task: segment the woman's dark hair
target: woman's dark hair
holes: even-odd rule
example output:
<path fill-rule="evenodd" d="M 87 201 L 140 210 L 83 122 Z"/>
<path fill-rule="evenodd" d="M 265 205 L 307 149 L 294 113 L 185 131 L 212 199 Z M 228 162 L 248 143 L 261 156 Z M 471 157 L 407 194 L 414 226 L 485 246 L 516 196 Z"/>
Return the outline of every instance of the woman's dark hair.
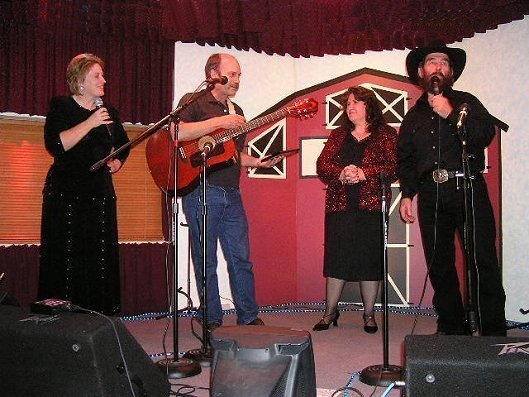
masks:
<path fill-rule="evenodd" d="M 354 124 L 348 119 L 346 112 L 348 99 L 352 94 L 357 101 L 365 102 L 366 107 L 366 121 L 370 132 L 376 132 L 381 125 L 385 124 L 382 112 L 382 108 L 373 91 L 361 86 L 354 86 L 347 89 L 347 91 L 343 94 L 341 104 L 344 112 L 343 116 L 344 124 L 353 128 Z"/>

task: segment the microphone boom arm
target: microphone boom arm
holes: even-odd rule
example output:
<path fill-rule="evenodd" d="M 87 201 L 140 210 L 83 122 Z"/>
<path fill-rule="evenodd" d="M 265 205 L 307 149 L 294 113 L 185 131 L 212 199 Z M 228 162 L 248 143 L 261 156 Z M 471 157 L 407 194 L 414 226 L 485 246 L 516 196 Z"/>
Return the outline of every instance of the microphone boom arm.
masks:
<path fill-rule="evenodd" d="M 167 115 L 163 118 L 143 132 L 134 139 L 130 141 L 118 148 L 108 155 L 102 159 L 93 164 L 90 168 L 90 172 L 95 172 L 99 170 L 105 163 L 114 158 L 119 154 L 128 148 L 136 145 L 144 140 L 156 132 L 162 125 L 166 124 L 168 120 L 172 118 L 175 111 L 174 111 Z"/>
<path fill-rule="evenodd" d="M 209 91 L 205 90 L 199 93 L 201 95 L 196 95 L 197 91 L 195 91 L 191 97 L 184 103 L 176 108 L 167 115 L 144 131 L 134 139 L 121 146 L 102 159 L 93 164 L 90 168 L 90 172 L 96 172 L 107 162 L 112 159 L 125 150 L 138 144 L 152 135 L 159 130 L 159 128 L 171 120 L 178 120 L 180 112 L 203 95 Z M 202 83 L 197 90 L 204 84 Z"/>

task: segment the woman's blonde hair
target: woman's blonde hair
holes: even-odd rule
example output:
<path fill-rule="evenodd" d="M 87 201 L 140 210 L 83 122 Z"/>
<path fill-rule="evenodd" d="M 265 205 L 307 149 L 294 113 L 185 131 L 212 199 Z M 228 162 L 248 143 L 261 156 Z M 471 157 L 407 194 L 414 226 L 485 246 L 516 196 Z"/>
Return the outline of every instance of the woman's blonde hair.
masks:
<path fill-rule="evenodd" d="M 80 88 L 80 84 L 86 77 L 90 69 L 94 64 L 99 64 L 103 70 L 104 68 L 104 63 L 102 59 L 92 54 L 86 53 L 75 55 L 69 63 L 67 67 L 66 73 L 66 77 L 67 83 L 72 94 L 76 95 L 82 94 Z"/>

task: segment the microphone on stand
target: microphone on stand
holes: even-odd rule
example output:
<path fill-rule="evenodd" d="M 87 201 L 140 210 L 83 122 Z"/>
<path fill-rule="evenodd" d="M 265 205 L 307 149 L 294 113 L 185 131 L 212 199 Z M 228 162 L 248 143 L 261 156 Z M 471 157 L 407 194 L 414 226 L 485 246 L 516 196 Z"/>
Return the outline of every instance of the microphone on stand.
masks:
<path fill-rule="evenodd" d="M 228 80 L 229 79 L 225 76 L 220 76 L 222 77 L 216 78 L 210 77 L 205 80 L 208 84 L 212 84 L 213 85 L 218 83 L 219 84 L 223 85 L 227 84 Z"/>
<path fill-rule="evenodd" d="M 439 89 L 440 80 L 438 76 L 433 76 L 431 79 L 432 93 L 435 95 L 439 95 L 440 93 L 440 87 Z"/>
<path fill-rule="evenodd" d="M 460 107 L 459 110 L 459 114 L 456 126 L 458 127 L 456 128 L 461 128 L 463 125 L 465 121 L 468 114 L 468 105 L 467 103 L 463 103 Z"/>
<path fill-rule="evenodd" d="M 102 108 L 104 106 L 103 101 L 101 97 L 96 97 L 94 101 L 95 108 L 98 109 Z M 109 135 L 112 136 L 112 132 L 111 127 L 109 124 L 105 124 L 105 126 Z"/>
<path fill-rule="evenodd" d="M 200 138 L 198 142 L 198 146 L 201 151 L 201 155 L 204 157 L 207 157 L 211 151 L 215 148 L 216 144 L 215 139 L 209 135 L 205 135 Z"/>

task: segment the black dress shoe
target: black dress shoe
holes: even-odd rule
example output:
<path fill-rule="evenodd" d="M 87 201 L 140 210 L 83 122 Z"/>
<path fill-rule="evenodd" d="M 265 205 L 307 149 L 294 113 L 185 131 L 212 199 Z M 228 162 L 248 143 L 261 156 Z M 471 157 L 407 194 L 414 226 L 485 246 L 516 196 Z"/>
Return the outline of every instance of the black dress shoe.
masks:
<path fill-rule="evenodd" d="M 328 330 L 329 327 L 331 323 L 336 327 L 338 325 L 338 321 L 340 314 L 341 313 L 337 310 L 332 313 L 327 315 L 324 315 L 320 321 L 313 327 L 313 331 L 319 331 Z"/>
<path fill-rule="evenodd" d="M 367 333 L 373 334 L 377 332 L 378 331 L 378 327 L 375 319 L 374 314 L 370 315 L 363 314 L 364 327 L 364 331 Z"/>
<path fill-rule="evenodd" d="M 257 318 L 245 325 L 261 325 L 261 326 L 265 325 L 263 321 L 262 319 L 261 321 L 261 319 L 257 317 Z"/>

